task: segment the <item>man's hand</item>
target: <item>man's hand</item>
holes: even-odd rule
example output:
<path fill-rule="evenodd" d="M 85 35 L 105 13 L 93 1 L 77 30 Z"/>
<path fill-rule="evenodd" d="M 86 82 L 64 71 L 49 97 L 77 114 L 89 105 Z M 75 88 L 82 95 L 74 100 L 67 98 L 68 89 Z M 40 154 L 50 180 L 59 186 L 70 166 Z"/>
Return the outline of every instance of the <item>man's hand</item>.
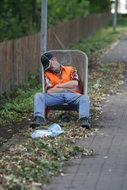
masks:
<path fill-rule="evenodd" d="M 69 90 L 73 92 L 76 91 L 74 90 L 78 88 L 78 81 L 76 80 L 71 80 L 73 81 L 69 81 L 65 83 L 58 84 L 51 88 L 47 90 L 47 93 L 52 93 L 63 92 L 65 90 Z"/>
<path fill-rule="evenodd" d="M 62 92 L 66 89 L 64 88 L 58 88 L 57 85 L 47 90 L 47 93 L 57 93 Z"/>
<path fill-rule="evenodd" d="M 78 81 L 76 80 L 73 80 L 63 83 L 57 85 L 58 88 L 61 88 L 72 89 L 76 87 L 78 87 Z"/>

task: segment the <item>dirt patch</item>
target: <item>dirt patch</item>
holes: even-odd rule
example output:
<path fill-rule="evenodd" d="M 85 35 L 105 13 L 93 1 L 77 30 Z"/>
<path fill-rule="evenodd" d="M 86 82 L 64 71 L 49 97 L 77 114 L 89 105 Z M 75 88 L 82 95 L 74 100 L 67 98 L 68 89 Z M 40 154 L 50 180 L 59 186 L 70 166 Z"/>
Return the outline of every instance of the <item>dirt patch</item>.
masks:
<path fill-rule="evenodd" d="M 8 149 L 7 148 L 11 145 L 16 143 L 19 142 L 23 141 L 25 138 L 24 134 L 26 129 L 28 129 L 29 125 L 29 121 L 28 120 L 24 120 L 26 121 L 23 121 L 20 123 L 13 125 L 12 124 L 10 125 L 5 126 L 1 127 L 0 128 L 0 151 L 4 151 Z"/>
<path fill-rule="evenodd" d="M 0 152 L 6 151 L 11 145 L 22 142 L 23 141 L 26 139 L 25 132 L 29 127 L 31 121 L 25 120 L 20 123 L 8 125 L 6 126 L 0 127 L 1 132 L 0 135 Z M 67 114 L 69 114 L 68 112 L 66 115 L 66 112 L 61 114 L 59 114 L 56 112 L 58 111 L 54 112 L 54 114 L 51 114 L 47 122 L 47 125 L 49 125 L 57 121 L 58 122 L 69 122 L 71 120 L 71 116 Z M 73 119 L 74 121 L 74 118 Z"/>

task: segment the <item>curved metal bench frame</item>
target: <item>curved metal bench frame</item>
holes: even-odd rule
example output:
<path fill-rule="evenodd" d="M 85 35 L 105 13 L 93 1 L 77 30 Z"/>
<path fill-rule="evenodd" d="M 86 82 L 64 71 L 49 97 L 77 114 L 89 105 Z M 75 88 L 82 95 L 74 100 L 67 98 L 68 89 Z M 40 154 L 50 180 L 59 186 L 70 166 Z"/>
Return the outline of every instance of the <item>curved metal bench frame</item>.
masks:
<path fill-rule="evenodd" d="M 88 91 L 88 59 L 87 55 L 83 51 L 77 50 L 49 50 L 51 51 L 46 51 L 51 53 L 57 58 L 58 62 L 59 62 L 64 65 L 70 65 L 74 67 L 76 67 L 81 83 L 82 90 L 82 94 L 87 95 Z M 65 104 L 61 106 L 56 106 L 48 107 L 48 109 L 59 110 L 76 110 L 76 107 Z M 43 92 L 45 91 L 44 88 L 45 84 L 44 75 L 44 70 L 42 67 L 42 74 L 43 78 L 42 82 Z"/>

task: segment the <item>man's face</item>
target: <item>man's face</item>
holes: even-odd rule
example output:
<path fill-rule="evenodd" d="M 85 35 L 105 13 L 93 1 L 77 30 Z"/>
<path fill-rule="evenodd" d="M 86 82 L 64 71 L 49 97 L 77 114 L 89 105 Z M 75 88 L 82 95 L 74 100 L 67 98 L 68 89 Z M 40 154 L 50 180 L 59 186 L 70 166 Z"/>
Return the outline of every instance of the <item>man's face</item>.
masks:
<path fill-rule="evenodd" d="M 60 65 L 56 58 L 57 57 L 54 57 L 49 60 L 50 62 L 50 70 L 54 71 L 54 72 L 60 69 Z"/>

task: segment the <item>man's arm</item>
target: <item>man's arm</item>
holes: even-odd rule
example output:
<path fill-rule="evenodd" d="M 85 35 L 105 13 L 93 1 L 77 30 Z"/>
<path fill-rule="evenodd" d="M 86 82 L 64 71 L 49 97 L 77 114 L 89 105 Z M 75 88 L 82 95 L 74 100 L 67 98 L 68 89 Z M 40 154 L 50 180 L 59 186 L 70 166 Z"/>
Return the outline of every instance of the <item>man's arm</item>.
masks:
<path fill-rule="evenodd" d="M 56 92 L 54 93 L 58 92 L 61 92 L 65 90 L 75 91 L 73 90 L 78 87 L 78 81 L 76 80 L 72 80 L 67 82 L 59 84 L 58 84 L 53 87 L 48 89 L 47 92 L 47 93 L 51 93 Z"/>
<path fill-rule="evenodd" d="M 58 84 L 54 86 L 52 84 L 50 80 L 46 77 L 45 76 L 46 82 L 46 88 L 45 86 L 47 93 L 52 93 L 63 92 L 65 90 L 69 90 L 73 92 L 76 92 L 79 87 L 79 82 L 80 84 L 78 73 L 77 75 L 77 71 L 76 68 L 73 68 L 71 73 L 70 76 L 71 80 L 67 82 Z"/>
<path fill-rule="evenodd" d="M 78 81 L 76 80 L 73 80 L 63 83 L 57 85 L 58 88 L 65 88 L 69 89 L 73 88 L 78 87 Z"/>

